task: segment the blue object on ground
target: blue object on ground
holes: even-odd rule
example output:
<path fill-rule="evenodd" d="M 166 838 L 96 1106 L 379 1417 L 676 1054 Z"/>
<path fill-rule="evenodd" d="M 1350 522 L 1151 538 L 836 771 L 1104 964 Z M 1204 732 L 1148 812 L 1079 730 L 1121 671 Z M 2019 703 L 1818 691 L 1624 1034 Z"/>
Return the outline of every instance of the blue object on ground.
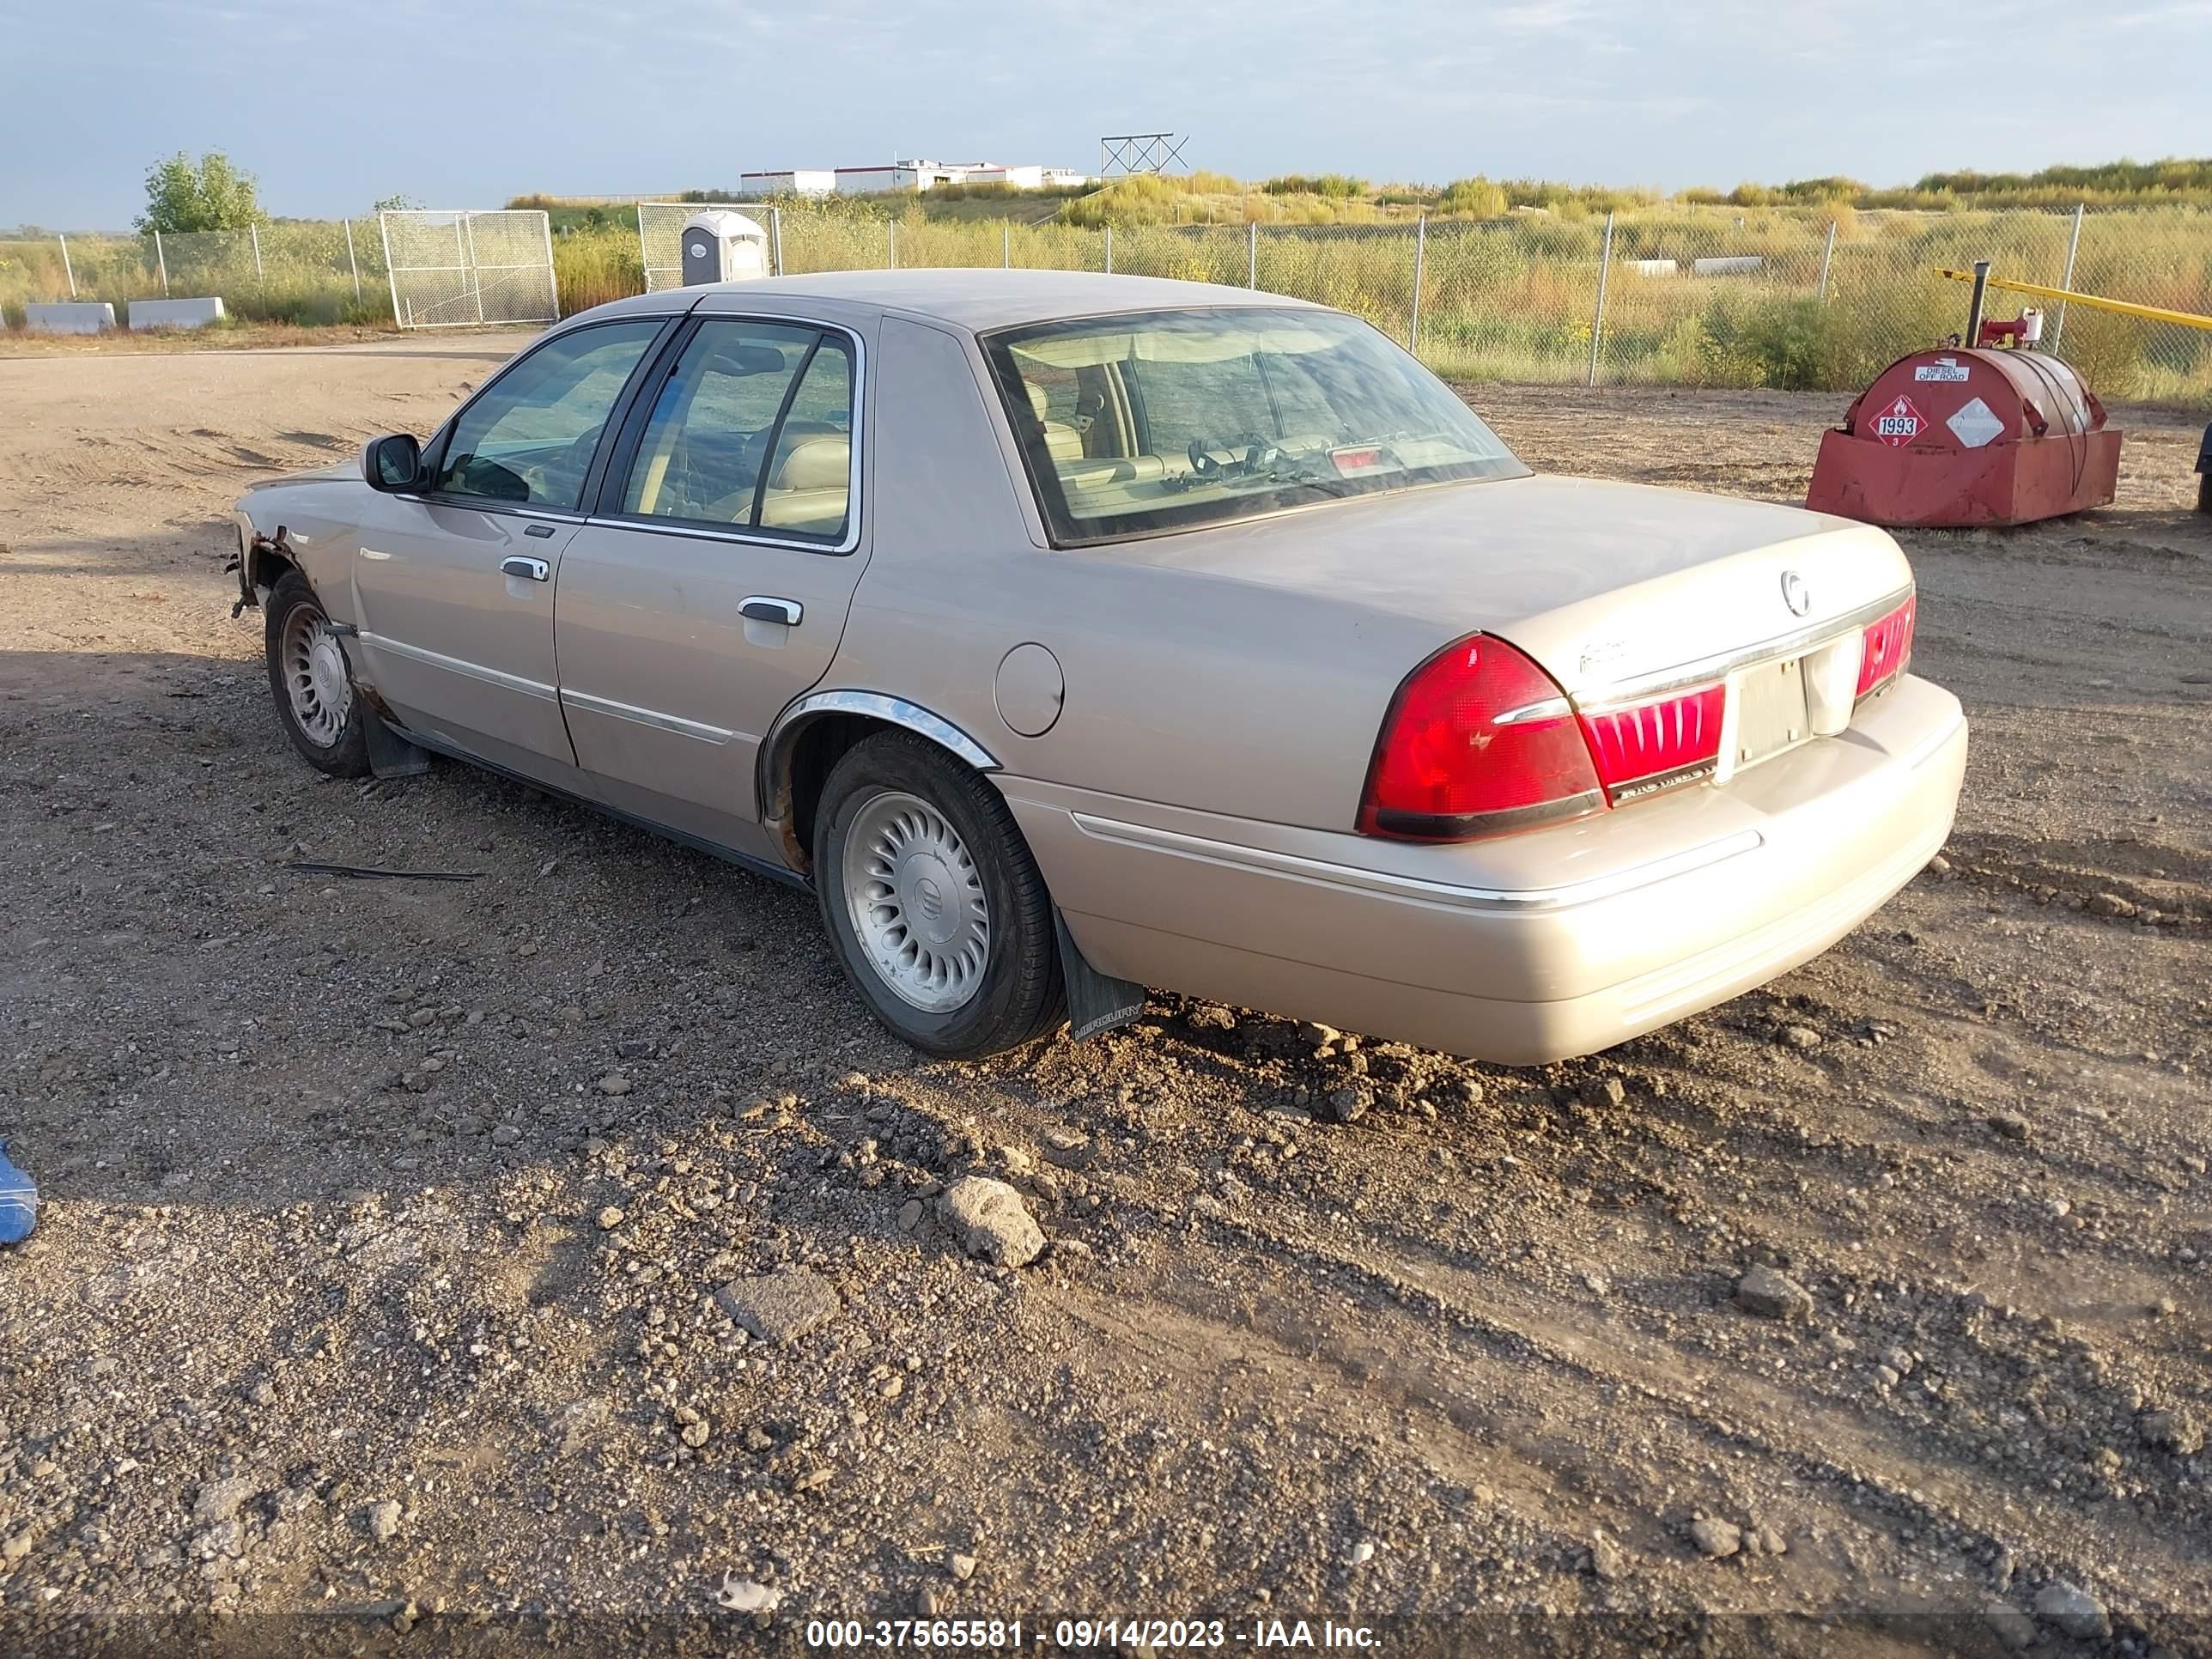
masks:
<path fill-rule="evenodd" d="M 0 1150 L 0 1246 L 17 1242 L 29 1236 L 35 1224 L 38 1193 L 31 1177 L 11 1164 L 3 1150 Z"/>

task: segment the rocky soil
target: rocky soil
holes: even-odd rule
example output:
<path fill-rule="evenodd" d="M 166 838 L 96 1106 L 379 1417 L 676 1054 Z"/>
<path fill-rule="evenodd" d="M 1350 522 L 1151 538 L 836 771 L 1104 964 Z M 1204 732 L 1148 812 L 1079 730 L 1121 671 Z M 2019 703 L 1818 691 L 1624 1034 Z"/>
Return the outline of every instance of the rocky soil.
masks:
<path fill-rule="evenodd" d="M 842 981 L 807 897 L 455 765 L 404 783 L 325 782 L 291 754 L 268 706 L 257 618 L 228 616 L 228 501 L 252 477 L 343 454 L 370 430 L 429 428 L 514 343 L 452 337 L 310 353 L 54 354 L 0 363 L 0 1133 L 43 1188 L 38 1234 L 0 1255 L 0 1650 L 724 1650 L 827 1619 L 1221 1619 L 1229 1646 L 1301 1617 L 1371 1627 L 1389 1648 L 1753 1653 L 2212 1652 L 2212 522 L 2187 514 L 2196 426 L 2135 410 L 2118 506 L 2027 532 L 1910 536 L 1923 594 L 1917 669 L 1958 690 L 1976 724 L 1967 797 L 1948 854 L 1851 939 L 1765 990 L 1591 1060 L 1517 1071 L 1169 997 L 1129 1031 L 975 1066 L 929 1062 L 879 1032 Z M 1468 393 L 1534 465 L 1788 499 L 1801 489 L 1833 396 L 1476 388 Z M 466 872 L 466 882 L 349 881 L 292 871 L 298 860 Z"/>

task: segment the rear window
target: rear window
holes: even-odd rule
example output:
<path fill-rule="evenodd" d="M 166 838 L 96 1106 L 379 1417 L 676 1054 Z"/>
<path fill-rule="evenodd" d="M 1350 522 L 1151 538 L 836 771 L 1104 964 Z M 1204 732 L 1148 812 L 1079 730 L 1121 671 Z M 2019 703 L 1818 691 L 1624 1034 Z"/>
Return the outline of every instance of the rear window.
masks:
<path fill-rule="evenodd" d="M 982 340 L 1055 544 L 1079 545 L 1240 520 L 1347 497 L 1527 474 L 1527 470 L 1476 415 L 1416 361 L 1364 322 L 1328 311 L 1241 307 L 1085 318 L 987 334 Z"/>

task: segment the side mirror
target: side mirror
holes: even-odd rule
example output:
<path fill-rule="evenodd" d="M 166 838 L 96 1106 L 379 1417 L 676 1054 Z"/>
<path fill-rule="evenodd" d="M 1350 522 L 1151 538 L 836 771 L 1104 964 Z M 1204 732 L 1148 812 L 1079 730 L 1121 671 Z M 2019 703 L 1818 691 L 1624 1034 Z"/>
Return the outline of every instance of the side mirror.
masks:
<path fill-rule="evenodd" d="M 386 493 L 417 488 L 422 484 L 422 457 L 418 440 L 408 434 L 392 434 L 373 438 L 365 445 L 361 459 L 364 480 L 371 488 Z"/>

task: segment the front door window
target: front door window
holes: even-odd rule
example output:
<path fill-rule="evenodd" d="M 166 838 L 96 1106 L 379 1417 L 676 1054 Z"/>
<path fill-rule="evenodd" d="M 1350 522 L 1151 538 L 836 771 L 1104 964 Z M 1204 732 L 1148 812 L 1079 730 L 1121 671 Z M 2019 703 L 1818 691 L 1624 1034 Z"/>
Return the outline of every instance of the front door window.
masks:
<path fill-rule="evenodd" d="M 580 328 L 551 339 L 514 364 L 459 416 L 441 461 L 433 491 L 519 505 L 575 511 L 601 434 L 626 383 L 665 320 L 652 318 Z"/>

